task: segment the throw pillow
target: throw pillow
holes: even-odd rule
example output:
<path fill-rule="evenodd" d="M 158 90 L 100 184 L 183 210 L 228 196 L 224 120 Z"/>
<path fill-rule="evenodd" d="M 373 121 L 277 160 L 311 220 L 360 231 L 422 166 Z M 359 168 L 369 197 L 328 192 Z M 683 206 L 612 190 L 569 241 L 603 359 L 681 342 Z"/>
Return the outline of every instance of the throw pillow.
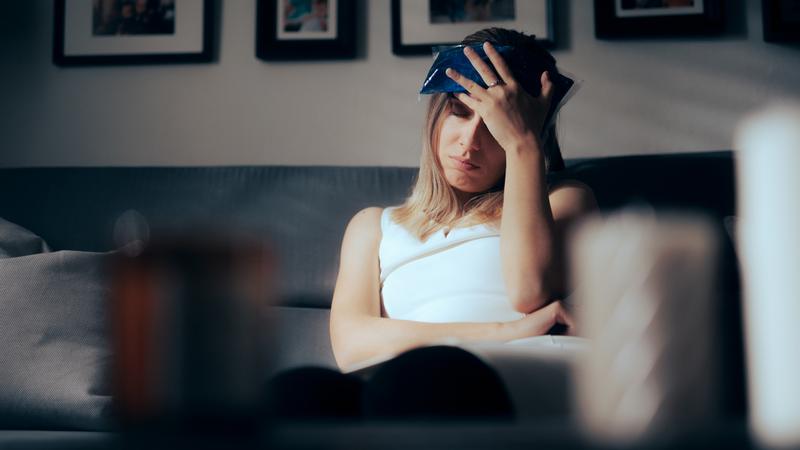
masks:
<path fill-rule="evenodd" d="M 0 358 L 0 428 L 31 429 L 64 429 L 103 430 L 109 427 L 111 396 L 108 380 L 111 350 L 107 338 L 106 318 L 109 295 L 109 281 L 106 270 L 112 254 L 72 251 L 59 251 L 0 259 L 0 341 L 3 347 Z"/>
<path fill-rule="evenodd" d="M 29 255 L 38 253 L 49 252 L 49 248 L 42 238 L 28 230 L 4 219 L 0 217 L 0 258 L 4 258 Z"/>

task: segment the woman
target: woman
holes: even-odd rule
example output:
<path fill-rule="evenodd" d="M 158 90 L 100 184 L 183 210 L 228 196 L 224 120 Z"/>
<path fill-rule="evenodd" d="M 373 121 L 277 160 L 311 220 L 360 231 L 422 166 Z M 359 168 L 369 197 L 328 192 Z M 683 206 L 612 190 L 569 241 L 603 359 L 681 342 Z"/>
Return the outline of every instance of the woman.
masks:
<path fill-rule="evenodd" d="M 548 166 L 563 164 L 553 128 L 541 134 L 551 101 L 552 83 L 547 72 L 541 74 L 541 96 L 533 97 L 519 84 L 494 45 L 511 45 L 518 49 L 534 46 L 536 52 L 544 52 L 530 37 L 510 30 L 488 29 L 469 36 L 462 43 L 486 42 L 484 49 L 495 69 L 480 59 L 471 48 L 465 46 L 465 53 L 489 88 L 485 88 L 451 69 L 446 73 L 470 94 L 434 94 L 429 103 L 425 133 L 426 138 L 416 186 L 407 201 L 396 209 L 366 208 L 355 215 L 348 225 L 343 240 L 340 266 L 331 309 L 331 340 L 338 365 L 344 372 L 398 354 L 408 349 L 443 342 L 505 341 L 545 334 L 556 324 L 566 325 L 568 334 L 574 333 L 573 317 L 558 298 L 566 293 L 564 241 L 567 226 L 596 207 L 591 189 L 575 181 L 548 189 L 545 178 Z M 387 265 L 379 256 L 391 257 L 398 239 L 413 246 L 433 240 L 445 240 L 460 229 L 477 231 L 479 237 L 441 250 L 421 248 L 420 253 L 437 252 L 432 263 L 430 254 L 405 264 L 406 274 L 398 270 L 383 276 Z M 460 280 L 442 279 L 433 286 L 414 283 L 414 290 L 405 291 L 391 279 L 396 276 L 407 286 L 425 274 L 449 269 L 434 264 L 463 261 L 469 258 L 463 268 L 470 276 Z M 466 303 L 446 291 L 477 277 L 484 283 L 478 286 L 493 291 L 485 300 L 491 306 L 464 310 L 483 301 L 473 297 Z M 382 226 L 400 225 L 419 241 L 403 241 L 402 230 L 389 236 L 383 236 Z M 414 312 L 395 304 L 410 301 L 422 303 Z M 430 306 L 436 291 L 448 298 L 439 305 Z M 415 299 L 397 298 L 398 294 L 412 295 Z"/>
<path fill-rule="evenodd" d="M 450 69 L 447 74 L 470 94 L 434 93 L 428 108 L 420 170 L 414 190 L 404 204 L 390 208 L 367 207 L 352 218 L 344 234 L 339 271 L 331 307 L 330 328 L 334 356 L 343 374 L 324 369 L 303 368 L 282 374 L 272 381 L 270 395 L 280 417 L 508 417 L 530 403 L 545 404 L 537 411 L 564 412 L 566 376 L 553 374 L 552 363 L 537 366 L 501 356 L 437 344 L 504 342 L 545 334 L 560 324 L 568 334 L 575 334 L 575 323 L 561 300 L 566 290 L 564 237 L 570 224 L 596 207 L 591 190 L 579 182 L 567 182 L 548 188 L 546 173 L 563 168 L 553 121 L 547 122 L 553 95 L 552 74 L 541 73 L 541 86 L 521 86 L 494 46 L 509 45 L 525 59 L 543 58 L 555 71 L 555 60 L 530 37 L 514 31 L 492 28 L 468 36 L 462 44 L 482 43 L 494 69 L 467 49 L 466 55 L 483 79 L 486 88 Z M 527 387 L 542 377 L 556 378 L 544 387 L 550 403 Z"/>

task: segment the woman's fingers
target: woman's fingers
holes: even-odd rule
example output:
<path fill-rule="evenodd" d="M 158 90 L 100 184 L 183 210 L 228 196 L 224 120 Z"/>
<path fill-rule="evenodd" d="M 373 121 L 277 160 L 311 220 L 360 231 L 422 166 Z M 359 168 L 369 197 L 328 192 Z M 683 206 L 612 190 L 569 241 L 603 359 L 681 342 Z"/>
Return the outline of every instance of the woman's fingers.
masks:
<path fill-rule="evenodd" d="M 488 86 L 489 86 L 498 82 L 504 82 L 498 76 L 480 56 L 470 47 L 465 47 L 464 52 L 466 56 L 486 84 Z"/>
<path fill-rule="evenodd" d="M 554 316 L 551 312 L 544 309 L 540 309 L 527 315 L 519 320 L 524 321 L 524 329 L 522 335 L 519 337 L 526 337 L 544 335 L 554 324 Z"/>
<path fill-rule="evenodd" d="M 511 84 L 515 83 L 515 80 L 510 69 L 505 61 L 498 51 L 494 47 L 492 44 L 487 41 L 483 46 L 484 50 L 495 69 L 500 76 L 501 80 L 507 84 Z"/>
<path fill-rule="evenodd" d="M 447 76 L 454 80 L 458 84 L 463 87 L 472 95 L 479 95 L 485 91 L 482 87 L 475 82 L 459 73 L 451 68 L 447 68 L 445 72 Z"/>
<path fill-rule="evenodd" d="M 568 335 L 576 335 L 576 324 L 574 318 L 571 313 L 564 305 L 561 301 L 557 301 L 558 306 L 557 307 L 557 313 L 556 322 L 566 326 Z"/>
<path fill-rule="evenodd" d="M 514 339 L 527 337 L 544 335 L 556 325 L 561 324 L 567 327 L 566 334 L 572 336 L 577 336 L 578 332 L 574 318 L 562 301 L 558 300 L 552 302 L 545 306 L 528 314 L 514 323 Z"/>

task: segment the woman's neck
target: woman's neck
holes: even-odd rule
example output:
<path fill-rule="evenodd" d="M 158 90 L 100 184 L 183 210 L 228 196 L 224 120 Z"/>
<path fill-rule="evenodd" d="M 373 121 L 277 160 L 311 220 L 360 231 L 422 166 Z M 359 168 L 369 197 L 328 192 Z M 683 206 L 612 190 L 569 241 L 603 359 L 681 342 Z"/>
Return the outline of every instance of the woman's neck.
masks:
<path fill-rule="evenodd" d="M 455 195 L 459 206 L 460 211 L 464 212 L 466 203 L 476 195 L 471 193 L 454 190 Z"/>

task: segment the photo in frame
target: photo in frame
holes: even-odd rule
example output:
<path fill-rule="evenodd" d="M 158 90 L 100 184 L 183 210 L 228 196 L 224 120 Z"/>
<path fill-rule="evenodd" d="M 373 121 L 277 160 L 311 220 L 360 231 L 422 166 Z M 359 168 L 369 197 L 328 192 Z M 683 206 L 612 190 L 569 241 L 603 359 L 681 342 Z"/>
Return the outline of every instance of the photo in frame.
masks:
<path fill-rule="evenodd" d="M 508 28 L 535 35 L 538 41 L 546 47 L 552 47 L 554 43 L 553 0 L 494 0 L 489 2 L 472 0 L 392 0 L 391 6 L 392 24 L 392 50 L 395 55 L 431 55 L 433 46 L 451 45 L 458 44 L 465 36 L 482 29 L 492 27 Z"/>
<path fill-rule="evenodd" d="M 212 53 L 213 0 L 54 0 L 54 23 L 53 62 L 60 66 L 211 62 L 213 58 Z"/>
<path fill-rule="evenodd" d="M 600 39 L 657 36 L 711 35 L 722 33 L 724 26 L 721 0 L 595 0 L 595 36 Z"/>
<path fill-rule="evenodd" d="M 768 42 L 800 42 L 800 0 L 762 0 L 763 34 L 764 40 Z"/>
<path fill-rule="evenodd" d="M 326 59 L 347 59 L 356 57 L 355 0 L 258 0 L 257 6 L 256 55 L 261 60 L 303 60 Z"/>

